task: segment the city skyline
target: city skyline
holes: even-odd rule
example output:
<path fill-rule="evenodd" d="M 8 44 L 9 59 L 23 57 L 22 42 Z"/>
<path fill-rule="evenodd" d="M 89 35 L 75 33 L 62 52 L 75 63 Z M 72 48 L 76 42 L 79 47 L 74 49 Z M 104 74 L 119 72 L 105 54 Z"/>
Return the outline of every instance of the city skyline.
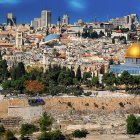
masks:
<path fill-rule="evenodd" d="M 137 13 L 139 16 L 140 8 L 138 7 L 140 3 L 138 0 L 134 1 L 122 0 L 124 1 L 119 0 L 115 1 L 108 0 L 100 2 L 101 1 L 93 0 L 66 0 L 62 0 L 61 3 L 55 0 L 50 1 L 48 2 L 44 0 L 41 1 L 37 0 L 35 2 L 32 0 L 29 1 L 25 0 L 12 0 L 14 1 L 8 0 L 1 0 L 0 3 L 0 10 L 1 8 L 0 15 L 0 23 L 6 22 L 6 15 L 8 12 L 12 12 L 17 18 L 17 23 L 30 23 L 30 21 L 34 18 L 40 17 L 40 12 L 43 10 L 51 10 L 52 12 L 52 23 L 56 23 L 58 16 L 62 16 L 64 14 L 68 14 L 70 17 L 70 22 L 72 23 L 78 21 L 76 20 L 81 18 L 85 21 L 88 22 L 93 21 L 96 17 L 97 21 L 107 21 L 107 20 L 112 18 L 119 17 L 132 13 Z"/>

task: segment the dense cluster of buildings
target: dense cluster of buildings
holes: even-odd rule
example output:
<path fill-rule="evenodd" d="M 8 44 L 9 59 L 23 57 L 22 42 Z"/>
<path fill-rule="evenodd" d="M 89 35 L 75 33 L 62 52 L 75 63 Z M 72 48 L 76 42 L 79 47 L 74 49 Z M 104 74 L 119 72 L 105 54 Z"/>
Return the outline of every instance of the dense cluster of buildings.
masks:
<path fill-rule="evenodd" d="M 18 62 L 24 62 L 26 68 L 30 66 L 35 67 L 41 67 L 45 70 L 51 65 L 58 65 L 65 66 L 70 68 L 72 67 L 76 69 L 80 64 L 82 72 L 91 71 L 94 75 L 98 75 L 102 73 L 100 70 L 104 68 L 105 73 L 109 71 L 109 62 L 112 58 L 115 64 L 126 64 L 130 63 L 131 59 L 126 59 L 125 63 L 125 53 L 129 45 L 133 43 L 135 40 L 139 40 L 140 36 L 140 28 L 137 16 L 136 14 L 129 15 L 122 18 L 112 19 L 108 22 L 96 22 L 86 23 L 80 18 L 77 23 L 73 24 L 69 24 L 69 15 L 64 15 L 62 19 L 59 16 L 58 22 L 60 23 L 52 24 L 52 15 L 51 11 L 43 10 L 40 18 L 36 18 L 33 20 L 31 25 L 16 25 L 16 19 L 12 13 L 7 14 L 7 25 L 0 25 L 0 45 L 1 51 L 3 58 L 7 60 L 9 68 Z M 91 38 L 87 37 L 83 37 L 84 33 L 90 35 L 96 32 L 99 37 Z M 112 67 L 111 71 L 116 72 L 116 68 Z M 130 29 L 133 25 L 135 26 L 134 30 Z"/>

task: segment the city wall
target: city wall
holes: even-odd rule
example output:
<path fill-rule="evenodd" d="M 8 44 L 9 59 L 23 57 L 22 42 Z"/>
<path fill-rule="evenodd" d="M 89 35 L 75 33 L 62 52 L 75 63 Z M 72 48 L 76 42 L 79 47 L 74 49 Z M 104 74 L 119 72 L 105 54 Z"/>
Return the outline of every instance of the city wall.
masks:
<path fill-rule="evenodd" d="M 62 131 L 70 131 L 78 127 L 84 128 L 87 127 L 92 130 L 95 130 L 96 127 L 100 128 L 99 132 L 106 133 L 104 134 L 117 133 L 115 134 L 122 133 L 126 133 L 126 122 L 127 114 L 132 113 L 136 114 L 140 114 L 140 97 L 128 96 L 130 97 L 113 97 L 115 98 L 109 97 L 58 97 L 44 98 L 45 104 L 46 105 L 40 106 L 30 106 L 27 99 L 10 99 L 12 100 L 7 99 L 0 101 L 0 121 L 5 127 L 10 128 L 18 128 L 22 123 L 27 122 L 33 122 L 40 118 L 42 116 L 43 112 L 47 112 L 47 113 L 52 115 L 57 121 L 56 126 L 57 127 L 59 128 L 61 124 L 61 127 Z M 116 127 L 111 127 L 114 126 Z"/>
<path fill-rule="evenodd" d="M 140 97 L 137 97 L 131 96 L 129 97 L 118 97 L 114 98 L 108 97 L 66 97 L 60 97 L 44 98 L 45 104 L 46 105 L 34 107 L 30 106 L 29 107 L 28 100 L 26 99 L 10 99 L 12 100 L 7 99 L 0 101 L 0 118 L 12 116 L 22 117 L 27 119 L 31 117 L 31 118 L 34 117 L 39 116 L 45 111 L 52 114 L 59 115 L 63 114 L 65 112 L 77 111 L 85 113 L 88 112 L 99 112 L 103 111 L 107 113 L 110 113 L 116 111 L 121 111 L 134 112 L 132 111 L 136 112 L 136 110 L 139 114 L 140 106 Z"/>
<path fill-rule="evenodd" d="M 61 98 L 63 97 L 50 98 L 46 98 L 45 100 L 46 104 L 43 106 L 43 110 L 44 110 L 47 112 L 54 114 L 63 114 L 64 112 L 77 111 L 85 113 L 88 112 L 94 113 L 99 112 L 111 113 L 115 111 L 125 111 L 129 113 L 135 111 L 139 113 L 140 105 L 140 97 L 136 97 L 132 96 L 133 97 L 129 96 L 131 97 L 118 97 L 114 98 L 110 97 L 69 97 Z"/>

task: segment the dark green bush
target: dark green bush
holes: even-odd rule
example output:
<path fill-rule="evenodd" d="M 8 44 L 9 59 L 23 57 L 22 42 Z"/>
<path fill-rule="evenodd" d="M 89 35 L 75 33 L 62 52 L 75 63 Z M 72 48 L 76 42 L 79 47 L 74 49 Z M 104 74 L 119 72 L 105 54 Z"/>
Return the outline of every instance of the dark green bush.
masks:
<path fill-rule="evenodd" d="M 27 124 L 22 124 L 20 131 L 21 135 L 21 137 L 23 137 L 27 135 L 33 134 L 33 132 L 37 131 L 37 127 L 35 125 L 26 123 Z"/>
<path fill-rule="evenodd" d="M 127 133 L 130 134 L 135 134 L 133 135 L 138 134 L 140 133 L 140 119 L 135 117 L 132 113 L 131 115 L 128 116 L 127 121 Z"/>
<path fill-rule="evenodd" d="M 83 138 L 87 136 L 87 134 L 89 134 L 87 130 L 85 129 L 81 130 L 76 130 L 72 133 L 73 137 L 78 138 Z"/>

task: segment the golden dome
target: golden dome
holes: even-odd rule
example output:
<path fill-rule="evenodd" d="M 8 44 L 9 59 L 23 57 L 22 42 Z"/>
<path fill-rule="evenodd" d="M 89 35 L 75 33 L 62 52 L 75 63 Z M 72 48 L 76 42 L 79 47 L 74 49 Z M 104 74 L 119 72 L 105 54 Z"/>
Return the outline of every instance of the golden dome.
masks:
<path fill-rule="evenodd" d="M 140 58 L 140 43 L 136 43 L 132 44 L 127 50 L 126 53 L 125 58 Z"/>

